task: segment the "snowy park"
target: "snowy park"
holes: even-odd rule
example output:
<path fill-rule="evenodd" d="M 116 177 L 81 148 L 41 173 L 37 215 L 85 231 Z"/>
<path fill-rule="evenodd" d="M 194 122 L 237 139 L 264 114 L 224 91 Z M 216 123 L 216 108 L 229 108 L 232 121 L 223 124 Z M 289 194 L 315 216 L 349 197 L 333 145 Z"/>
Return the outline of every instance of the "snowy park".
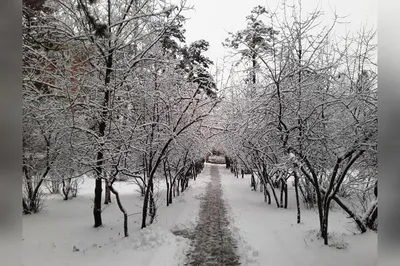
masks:
<path fill-rule="evenodd" d="M 22 24 L 23 34 L 22 222 L 22 260 L 24 266 L 100 266 L 104 265 L 167 266 L 211 265 L 278 266 L 373 266 L 377 264 L 378 208 L 377 142 L 378 134 L 377 87 L 377 35 L 372 0 L 361 9 L 357 6 L 367 2 L 358 0 L 354 6 L 340 0 L 333 6 L 326 1 L 290 1 L 284 0 L 231 2 L 222 0 L 210 9 L 212 2 L 188 0 L 23 0 Z"/>
<path fill-rule="evenodd" d="M 302 214 L 302 222 L 297 224 L 293 186 L 289 185 L 288 209 L 278 209 L 274 206 L 266 205 L 262 200 L 263 194 L 249 189 L 251 176 L 247 175 L 237 178 L 223 165 L 206 164 L 204 170 L 176 200 L 170 207 L 163 206 L 159 207 L 159 217 L 150 227 L 140 230 L 140 213 L 140 193 L 134 193 L 135 187 L 131 184 L 120 184 L 116 185 L 126 206 L 129 217 L 130 235 L 126 239 L 123 235 L 123 218 L 116 204 L 112 204 L 104 212 L 105 225 L 98 229 L 91 227 L 91 217 L 87 215 L 92 203 L 93 180 L 85 180 L 79 197 L 67 202 L 58 197 L 48 198 L 46 208 L 38 215 L 24 217 L 23 239 L 24 265 L 122 265 L 284 265 L 299 265 L 303 266 L 322 265 L 377 265 L 377 235 L 374 231 L 358 235 L 356 226 L 338 207 L 331 211 L 330 222 L 331 241 L 330 246 L 325 246 L 318 236 L 318 215 L 315 210 L 304 210 Z M 216 193 L 215 191 L 208 192 L 207 187 L 213 182 L 219 183 L 221 191 L 218 196 L 222 202 L 214 208 L 224 208 L 224 218 L 207 216 L 202 213 L 202 204 Z M 205 240 L 201 234 L 215 234 L 224 232 L 211 228 L 213 223 L 209 218 L 225 222 L 225 230 L 234 243 L 222 242 L 219 235 L 211 235 Z M 238 258 L 233 263 L 219 262 L 232 251 Z M 214 249 L 232 249 L 228 252 L 212 254 Z M 166 194 L 162 184 L 156 194 Z M 204 223 L 203 228 L 198 228 L 199 223 Z M 219 180 L 212 181 L 213 175 Z M 204 206 L 208 209 L 213 206 Z"/>

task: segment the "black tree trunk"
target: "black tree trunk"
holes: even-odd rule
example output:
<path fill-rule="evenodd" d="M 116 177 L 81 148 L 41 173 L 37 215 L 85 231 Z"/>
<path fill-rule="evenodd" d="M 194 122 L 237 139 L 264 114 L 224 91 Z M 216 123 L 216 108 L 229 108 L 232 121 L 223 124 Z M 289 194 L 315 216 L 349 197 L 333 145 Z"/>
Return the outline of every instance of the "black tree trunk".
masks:
<path fill-rule="evenodd" d="M 111 203 L 111 194 L 109 186 L 106 185 L 105 188 L 105 197 L 104 204 L 108 204 Z"/>
<path fill-rule="evenodd" d="M 298 176 L 295 170 L 293 173 L 294 174 L 295 182 L 295 195 L 296 199 L 297 215 L 297 223 L 299 224 L 301 221 L 300 203 L 299 198 L 299 193 L 298 188 L 299 184 L 298 180 Z"/>
<path fill-rule="evenodd" d="M 96 163 L 96 173 L 97 175 L 95 183 L 95 192 L 93 212 L 94 218 L 94 227 L 98 227 L 102 225 L 101 209 L 102 187 L 102 181 L 101 177 L 103 168 L 103 160 L 104 156 L 103 151 L 103 144 L 101 144 L 100 148 L 97 154 Z M 107 117 L 108 117 L 109 111 L 110 90 L 107 88 L 111 80 L 112 64 L 112 53 L 109 53 L 107 60 L 106 66 L 105 81 L 105 89 L 104 98 L 102 106 L 103 109 L 101 115 L 101 119 L 99 123 L 99 129 L 98 133 L 99 137 L 104 137 L 105 133 Z"/>
<path fill-rule="evenodd" d="M 111 186 L 113 185 L 107 185 L 107 188 L 108 186 L 110 192 L 111 192 L 116 196 L 117 204 L 121 212 L 123 213 L 124 217 L 124 236 L 127 237 L 129 236 L 128 231 L 128 216 L 126 211 L 122 205 L 119 195 L 119 193 Z"/>

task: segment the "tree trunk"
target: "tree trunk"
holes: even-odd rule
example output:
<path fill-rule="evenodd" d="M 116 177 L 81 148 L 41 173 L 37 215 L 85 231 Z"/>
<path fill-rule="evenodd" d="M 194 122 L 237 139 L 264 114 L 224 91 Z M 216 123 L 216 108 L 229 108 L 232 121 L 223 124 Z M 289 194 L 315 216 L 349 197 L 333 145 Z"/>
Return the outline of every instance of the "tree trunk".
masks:
<path fill-rule="evenodd" d="M 124 217 L 124 236 L 127 237 L 129 236 L 128 231 L 128 217 L 127 213 L 122 205 L 119 195 L 119 193 L 111 186 L 113 185 L 108 185 L 109 191 L 113 193 L 116 196 L 117 204 L 121 212 L 123 213 Z"/>
<path fill-rule="evenodd" d="M 150 192 L 149 199 L 150 203 L 149 208 L 150 224 L 152 224 L 156 215 L 156 209 L 154 197 L 154 184 L 152 181 L 150 187 Z"/>
<path fill-rule="evenodd" d="M 366 221 L 366 225 L 369 229 L 373 230 L 377 230 L 376 229 L 374 225 L 376 218 L 377 220 L 378 212 L 378 206 L 375 206 L 373 209 L 372 214 L 368 216 L 367 220 Z"/>
<path fill-rule="evenodd" d="M 184 190 L 186 181 L 186 177 L 184 177 L 181 181 L 180 186 L 181 184 L 181 194 Z"/>
<path fill-rule="evenodd" d="M 72 195 L 72 197 L 77 197 L 78 189 L 78 185 L 77 180 L 73 180 L 75 181 L 72 181 L 71 189 Z"/>
<path fill-rule="evenodd" d="M 166 187 L 167 185 L 166 192 L 167 190 L 166 197 L 166 201 L 167 207 L 169 206 L 170 202 L 169 198 L 170 190 L 170 186 L 167 180 L 166 183 Z"/>
<path fill-rule="evenodd" d="M 95 194 L 93 211 L 94 219 L 94 227 L 96 228 L 102 225 L 101 208 L 102 187 L 102 179 L 99 177 L 97 177 L 95 181 Z"/>
<path fill-rule="evenodd" d="M 285 194 L 284 201 L 284 208 L 287 209 L 288 203 L 288 187 L 286 182 L 284 185 L 284 196 Z"/>
<path fill-rule="evenodd" d="M 266 175 L 263 177 L 265 182 L 271 187 L 272 191 L 272 193 L 276 202 L 278 208 L 280 208 L 279 200 L 278 200 L 274 187 L 271 182 L 267 175 Z"/>
<path fill-rule="evenodd" d="M 24 199 L 22 199 L 23 211 L 24 214 L 31 214 L 31 212 L 28 206 L 28 205 Z"/>
<path fill-rule="evenodd" d="M 143 156 L 143 186 L 140 187 L 141 192 L 141 196 L 144 196 L 145 194 L 145 187 L 147 176 L 147 170 L 148 172 L 147 166 L 147 162 L 145 156 Z"/>
<path fill-rule="evenodd" d="M 33 186 L 32 182 L 33 184 L 32 177 L 27 173 L 25 174 L 26 178 L 25 177 L 26 181 L 26 185 L 28 192 L 28 198 L 30 202 L 33 196 Z M 29 207 L 27 207 L 31 210 L 32 210 L 30 204 L 31 204 L 29 201 Z M 25 165 L 24 167 L 26 167 Z"/>
<path fill-rule="evenodd" d="M 169 196 L 169 204 L 172 204 L 173 191 L 174 181 L 173 183 L 172 178 L 170 174 L 170 178 L 169 183 L 170 183 Z"/>
<path fill-rule="evenodd" d="M 150 194 L 150 223 L 151 225 L 154 221 L 156 216 L 157 211 L 155 203 L 154 195 L 152 191 Z"/>
<path fill-rule="evenodd" d="M 324 241 L 324 244 L 327 245 L 328 245 L 328 222 L 329 210 L 329 206 L 325 206 L 324 211 L 323 209 L 322 222 L 321 231 L 321 235 Z"/>
<path fill-rule="evenodd" d="M 166 168 L 166 161 L 164 161 L 164 173 L 166 185 L 167 186 L 166 191 L 166 204 L 168 208 L 170 202 L 169 198 L 170 188 L 170 184 L 168 180 L 168 174 Z"/>
<path fill-rule="evenodd" d="M 366 217 L 365 222 L 366 226 L 372 230 L 376 230 L 375 225 L 374 225 L 378 215 L 378 204 L 377 200 L 378 194 L 378 181 L 376 181 L 374 187 L 374 194 L 376 198 L 376 202 L 372 205 L 369 211 L 370 212 L 366 214 Z"/>
<path fill-rule="evenodd" d="M 67 179 L 67 183 L 66 183 L 64 178 L 62 178 L 62 186 L 63 198 L 64 200 L 68 200 L 69 199 L 69 195 L 71 190 L 71 178 L 69 178 Z"/>
<path fill-rule="evenodd" d="M 256 190 L 256 188 L 254 175 L 252 172 L 251 177 L 251 187 L 252 187 L 255 192 Z"/>
<path fill-rule="evenodd" d="M 180 183 L 180 192 L 181 194 L 184 190 L 184 188 L 185 178 L 183 178 Z"/>
<path fill-rule="evenodd" d="M 263 182 L 264 192 L 264 200 L 266 203 L 267 201 L 270 206 L 271 203 L 271 197 L 266 184 L 267 183 Z"/>
<path fill-rule="evenodd" d="M 321 193 L 320 194 L 319 189 L 316 189 L 317 199 L 317 203 L 319 219 L 320 227 L 321 236 L 323 237 L 325 243 L 325 235 L 324 235 L 326 231 L 324 228 L 325 227 L 324 222 L 325 224 L 324 218 L 324 214 L 323 201 Z M 318 184 L 317 186 L 319 186 Z"/>
<path fill-rule="evenodd" d="M 142 212 L 142 223 L 141 227 L 142 229 L 146 227 L 147 213 L 148 205 L 149 201 L 150 189 L 152 181 L 152 177 L 150 176 L 149 175 L 148 180 L 149 183 L 146 189 L 144 197 L 144 202 Z"/>
<path fill-rule="evenodd" d="M 280 207 L 276 193 L 273 185 L 269 182 L 267 183 L 270 185 L 272 192 L 273 195 L 276 202 L 278 209 Z"/>
<path fill-rule="evenodd" d="M 251 90 L 251 94 L 250 96 L 251 98 L 255 97 L 256 91 L 255 87 L 256 81 L 256 73 L 257 57 L 257 53 L 255 50 L 256 46 L 256 42 L 255 37 L 253 34 L 251 46 L 252 46 L 252 56 L 251 54 L 252 60 L 252 82 L 253 86 Z"/>
<path fill-rule="evenodd" d="M 104 157 L 103 148 L 104 144 L 100 144 L 100 148 L 97 154 L 96 163 L 96 173 L 97 175 L 95 183 L 95 192 L 93 212 L 94 218 L 94 227 L 98 227 L 102 225 L 101 210 L 102 186 L 102 181 L 101 177 L 103 169 L 103 161 Z M 109 111 L 110 90 L 107 88 L 111 80 L 112 64 L 112 53 L 109 53 L 106 62 L 105 85 L 104 99 L 103 100 L 101 118 L 99 122 L 99 127 L 98 134 L 100 138 L 104 137 L 105 133 L 107 117 L 109 113 L 108 109 Z"/>
<path fill-rule="evenodd" d="M 293 174 L 294 174 L 295 182 L 295 195 L 296 199 L 297 215 L 297 224 L 300 224 L 301 220 L 301 213 L 300 208 L 299 193 L 298 189 L 299 183 L 298 176 L 296 171 L 294 171 Z"/>
<path fill-rule="evenodd" d="M 172 199 L 173 201 L 172 197 L 173 199 L 173 186 L 171 185 L 169 189 L 169 204 L 172 204 Z"/>
<path fill-rule="evenodd" d="M 104 204 L 107 204 L 111 203 L 111 195 L 110 188 L 109 186 L 105 186 L 105 197 Z"/>
<path fill-rule="evenodd" d="M 281 183 L 280 196 L 280 206 L 282 209 L 284 205 L 283 202 L 284 186 L 283 181 L 284 183 L 283 179 L 281 179 Z"/>
<path fill-rule="evenodd" d="M 194 181 L 196 181 L 197 173 L 197 169 L 195 164 L 193 164 L 192 169 L 192 173 Z"/>

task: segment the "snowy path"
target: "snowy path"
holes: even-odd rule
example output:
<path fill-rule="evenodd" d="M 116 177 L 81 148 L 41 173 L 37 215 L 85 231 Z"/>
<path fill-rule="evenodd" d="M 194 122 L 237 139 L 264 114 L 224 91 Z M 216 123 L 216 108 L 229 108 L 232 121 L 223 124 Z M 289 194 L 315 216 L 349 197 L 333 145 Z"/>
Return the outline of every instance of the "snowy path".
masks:
<path fill-rule="evenodd" d="M 92 227 L 92 212 L 93 180 L 87 180 L 78 197 L 68 201 L 62 200 L 61 196 L 53 196 L 46 200 L 45 207 L 39 214 L 23 216 L 23 266 L 54 266 L 58 265 L 91 266 L 115 265 L 120 266 L 165 266 L 199 265 L 288 266 L 354 266 L 358 265 L 372 266 L 377 264 L 377 234 L 373 232 L 354 235 L 350 232 L 357 232 L 354 223 L 339 209 L 331 210 L 329 230 L 333 238 L 329 242 L 337 246 L 327 247 L 315 237 L 318 226 L 317 211 L 302 209 L 302 224 L 296 224 L 296 214 L 293 188 L 289 185 L 289 209 L 277 209 L 275 205 L 263 203 L 263 194 L 250 189 L 250 177 L 236 178 L 222 165 L 206 164 L 204 170 L 196 179 L 191 181 L 188 189 L 178 197 L 174 198 L 172 206 L 165 207 L 165 190 L 162 179 L 159 185 L 159 203 L 158 216 L 154 224 L 145 229 L 140 229 L 141 215 L 129 215 L 129 238 L 122 238 L 122 216 L 114 200 L 112 204 L 103 211 L 104 226 L 96 229 Z M 121 199 L 129 214 L 140 213 L 142 200 L 135 186 L 122 182 L 115 185 L 121 195 Z M 187 232 L 179 236 L 178 232 Z M 80 250 L 74 252 L 74 246 Z"/>
<path fill-rule="evenodd" d="M 235 241 L 229 229 L 229 221 L 227 216 L 227 212 L 224 201 L 222 198 L 222 189 L 218 166 L 212 165 L 211 164 L 210 169 L 211 180 L 206 189 L 206 193 L 201 205 L 199 216 L 199 221 L 194 231 L 194 239 L 192 243 L 193 248 L 189 251 L 186 265 L 240 265 L 239 258 L 236 254 L 236 246 Z"/>

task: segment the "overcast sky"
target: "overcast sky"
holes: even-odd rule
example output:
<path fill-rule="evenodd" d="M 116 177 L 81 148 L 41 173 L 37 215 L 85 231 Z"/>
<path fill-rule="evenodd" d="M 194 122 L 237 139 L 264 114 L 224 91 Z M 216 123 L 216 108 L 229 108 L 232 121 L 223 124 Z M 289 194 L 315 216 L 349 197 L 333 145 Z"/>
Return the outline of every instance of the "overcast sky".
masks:
<path fill-rule="evenodd" d="M 245 18 L 250 12 L 254 6 L 261 5 L 268 6 L 273 10 L 280 1 L 274 0 L 187 0 L 188 5 L 194 6 L 194 10 L 185 12 L 184 16 L 190 19 L 185 24 L 187 42 L 189 43 L 195 40 L 204 39 L 210 43 L 210 49 L 206 54 L 215 64 L 223 56 L 225 49 L 221 44 L 228 36 L 227 32 L 235 32 L 242 29 L 246 26 L 246 22 Z M 352 24 L 346 25 L 347 29 L 352 29 L 359 28 L 362 23 L 377 27 L 377 16 L 378 0 L 303 0 L 302 4 L 304 9 L 309 10 L 313 9 L 319 3 L 321 6 L 321 10 L 331 17 L 332 9 L 336 8 L 337 13 L 341 16 L 349 16 L 345 19 Z M 181 2 L 178 0 L 170 0 L 173 2 Z"/>

